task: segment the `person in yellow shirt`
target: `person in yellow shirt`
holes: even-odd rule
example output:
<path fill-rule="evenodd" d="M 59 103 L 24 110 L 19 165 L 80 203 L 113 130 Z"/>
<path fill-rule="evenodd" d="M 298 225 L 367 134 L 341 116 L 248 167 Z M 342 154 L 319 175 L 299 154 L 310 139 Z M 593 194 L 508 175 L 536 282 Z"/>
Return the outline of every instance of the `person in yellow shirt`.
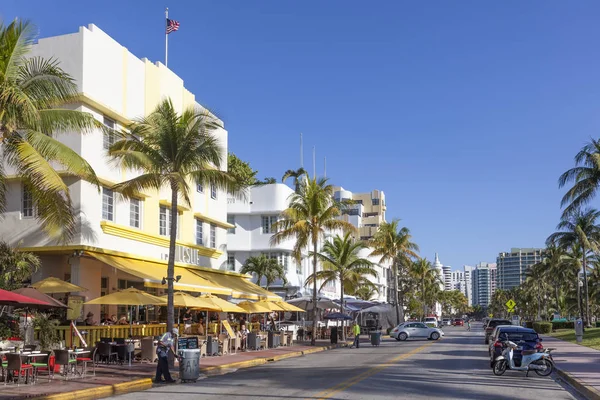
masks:
<path fill-rule="evenodd" d="M 360 347 L 360 343 L 359 338 L 361 331 L 360 327 L 357 321 L 354 322 L 353 330 L 354 336 L 355 336 L 353 346 L 352 344 L 351 348 L 354 347 L 358 348 Z"/>

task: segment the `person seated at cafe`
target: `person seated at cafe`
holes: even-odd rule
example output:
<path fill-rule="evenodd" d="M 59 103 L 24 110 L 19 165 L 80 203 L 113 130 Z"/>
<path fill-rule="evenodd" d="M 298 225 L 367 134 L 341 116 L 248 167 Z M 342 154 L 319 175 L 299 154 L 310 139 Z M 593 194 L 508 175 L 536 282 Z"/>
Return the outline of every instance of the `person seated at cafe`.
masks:
<path fill-rule="evenodd" d="M 129 325 L 129 323 L 127 319 L 126 315 L 122 315 L 120 319 L 117 321 L 117 325 Z"/>
<path fill-rule="evenodd" d="M 116 325 L 118 321 L 117 316 L 114 314 L 112 314 L 110 320 L 111 320 L 110 323 L 112 325 Z"/>
<path fill-rule="evenodd" d="M 182 319 L 184 324 L 184 332 L 185 334 L 189 334 L 191 333 L 192 321 L 192 316 L 191 311 L 187 308 L 186 308 L 183 315 Z"/>
<path fill-rule="evenodd" d="M 245 325 L 241 325 L 240 330 L 236 332 L 236 334 L 241 340 L 241 347 L 242 351 L 245 351 L 247 346 L 247 337 L 250 332 L 248 330 Z"/>
<path fill-rule="evenodd" d="M 198 335 L 203 336 L 205 335 L 204 320 L 203 318 L 200 318 L 198 325 L 198 327 L 197 331 Z"/>
<path fill-rule="evenodd" d="M 88 312 L 88 313 L 84 322 L 86 325 L 91 326 L 97 325 L 97 322 L 93 319 L 94 315 L 92 312 Z"/>

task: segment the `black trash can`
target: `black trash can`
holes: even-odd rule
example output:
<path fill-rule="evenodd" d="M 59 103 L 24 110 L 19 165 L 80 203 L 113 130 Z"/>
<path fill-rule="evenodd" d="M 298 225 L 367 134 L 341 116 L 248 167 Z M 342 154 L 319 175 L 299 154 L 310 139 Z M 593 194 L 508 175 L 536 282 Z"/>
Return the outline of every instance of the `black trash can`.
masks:
<path fill-rule="evenodd" d="M 331 326 L 331 331 L 330 340 L 331 344 L 337 344 L 338 342 L 338 327 L 336 326 L 332 327 Z"/>
<path fill-rule="evenodd" d="M 370 333 L 370 337 L 372 346 L 379 346 L 381 342 L 381 332 L 377 331 L 373 331 Z"/>

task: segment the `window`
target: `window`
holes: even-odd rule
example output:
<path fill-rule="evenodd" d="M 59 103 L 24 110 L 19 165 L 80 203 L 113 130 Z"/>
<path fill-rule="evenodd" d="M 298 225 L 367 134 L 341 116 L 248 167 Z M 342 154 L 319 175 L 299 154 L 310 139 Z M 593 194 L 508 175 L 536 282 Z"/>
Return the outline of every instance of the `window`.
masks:
<path fill-rule="evenodd" d="M 24 184 L 22 187 L 22 217 L 25 218 L 29 218 L 34 217 L 34 211 L 33 200 L 31 192 Z"/>
<path fill-rule="evenodd" d="M 214 224 L 210 224 L 210 247 L 212 248 L 216 248 L 216 225 Z"/>
<path fill-rule="evenodd" d="M 196 189 L 198 193 L 203 193 L 204 189 L 202 184 L 200 183 L 199 182 L 196 186 Z"/>
<path fill-rule="evenodd" d="M 227 269 L 231 271 L 235 271 L 235 253 L 228 253 L 227 258 Z"/>
<path fill-rule="evenodd" d="M 203 221 L 198 219 L 196 219 L 196 244 L 199 245 L 203 246 L 204 245 L 203 240 Z"/>
<path fill-rule="evenodd" d="M 103 145 L 104 149 L 108 150 L 116 141 L 116 136 L 114 132 L 104 132 L 103 141 Z M 103 123 L 106 127 L 112 130 L 116 129 L 115 128 L 115 121 L 111 119 L 104 116 Z"/>
<path fill-rule="evenodd" d="M 135 198 L 131 198 L 133 199 L 130 199 L 130 225 L 131 227 L 140 228 L 140 206 L 141 208 L 140 200 Z"/>
<path fill-rule="evenodd" d="M 213 199 L 217 199 L 217 189 L 215 184 L 211 184 L 211 198 Z"/>
<path fill-rule="evenodd" d="M 114 192 L 106 187 L 102 187 L 102 220 L 114 221 Z"/>
<path fill-rule="evenodd" d="M 163 236 L 169 236 L 171 228 L 171 209 L 165 206 L 160 206 L 159 215 L 159 234 Z M 177 231 L 176 236 L 179 237 L 180 224 L 179 221 L 179 213 L 177 216 L 178 220 L 177 221 Z"/>
<path fill-rule="evenodd" d="M 302 274 L 302 267 L 301 262 L 296 262 L 296 273 L 300 275 Z"/>
<path fill-rule="evenodd" d="M 275 233 L 273 229 L 272 225 L 277 222 L 277 216 L 262 216 L 262 233 L 265 234 Z"/>
<path fill-rule="evenodd" d="M 288 270 L 289 262 L 289 257 L 287 253 L 279 252 L 273 252 L 271 253 L 266 253 L 265 256 L 270 259 L 276 259 L 278 263 L 279 264 L 283 267 L 285 272 L 289 271 Z"/>
<path fill-rule="evenodd" d="M 227 233 L 230 234 L 235 234 L 236 226 L 235 228 L 236 223 L 235 222 L 235 216 L 233 215 L 228 215 L 227 218 L 227 223 L 234 225 L 234 227 L 232 228 L 228 228 Z"/>
<path fill-rule="evenodd" d="M 372 204 L 373 206 L 378 205 L 379 205 L 380 201 L 381 200 L 377 198 L 373 198 L 372 200 Z"/>

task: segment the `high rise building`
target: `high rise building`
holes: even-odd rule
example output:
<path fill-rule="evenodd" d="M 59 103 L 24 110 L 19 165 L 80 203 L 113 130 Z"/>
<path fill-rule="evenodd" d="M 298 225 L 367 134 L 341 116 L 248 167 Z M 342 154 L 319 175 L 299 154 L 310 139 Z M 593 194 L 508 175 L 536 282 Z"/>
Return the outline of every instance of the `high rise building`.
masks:
<path fill-rule="evenodd" d="M 351 201 L 354 203 L 343 211 L 343 219 L 357 227 L 359 233 L 358 235 L 361 240 L 367 240 L 371 239 L 382 223 L 386 221 L 385 216 L 386 207 L 384 191 L 375 190 L 365 193 L 354 193 L 337 186 L 334 190 L 334 199 L 338 201 Z"/>
<path fill-rule="evenodd" d="M 499 289 L 506 290 L 516 287 L 523 283 L 527 270 L 533 265 L 542 261 L 544 249 L 538 248 L 512 248 L 510 252 L 500 252 L 497 258 L 497 283 Z"/>
<path fill-rule="evenodd" d="M 472 274 L 473 268 L 472 266 L 464 265 L 463 268 L 464 272 L 465 288 L 465 293 L 469 307 L 473 305 L 472 282 Z"/>
<path fill-rule="evenodd" d="M 472 301 L 472 305 L 478 305 L 484 308 L 488 307 L 490 303 L 495 290 L 496 263 L 485 263 L 483 262 L 476 265 L 475 269 L 471 270 Z"/>

